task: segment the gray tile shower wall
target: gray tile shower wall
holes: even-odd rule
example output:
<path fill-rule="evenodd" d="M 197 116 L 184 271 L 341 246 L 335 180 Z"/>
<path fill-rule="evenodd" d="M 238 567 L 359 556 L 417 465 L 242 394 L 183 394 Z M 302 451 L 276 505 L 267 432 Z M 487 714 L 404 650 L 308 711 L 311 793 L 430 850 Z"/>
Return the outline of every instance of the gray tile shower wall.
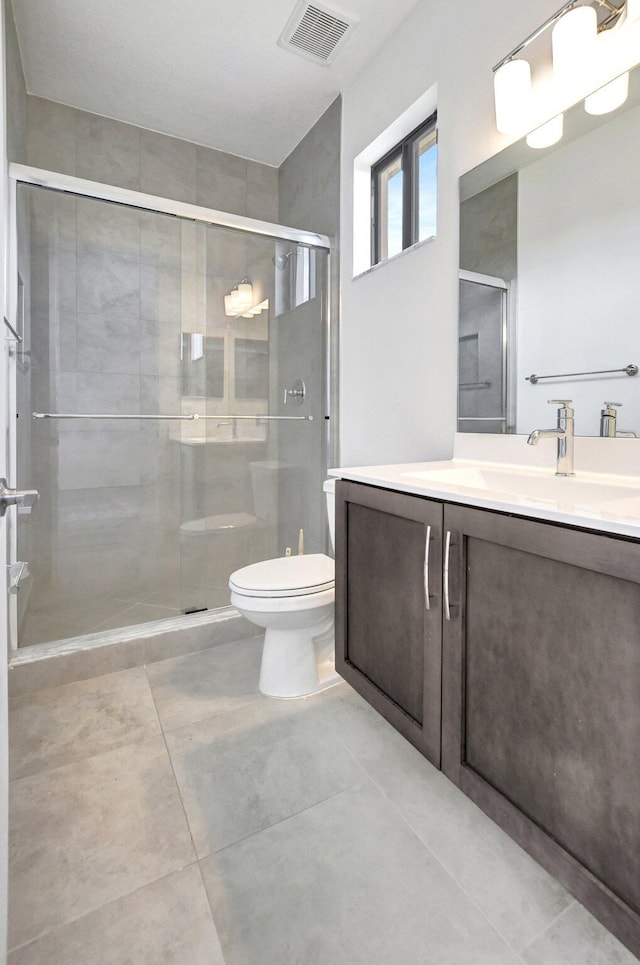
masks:
<path fill-rule="evenodd" d="M 340 184 L 340 163 L 342 99 L 338 97 L 281 166 L 279 172 L 279 221 L 284 224 L 316 231 L 332 237 L 329 314 L 333 332 L 332 345 L 324 348 L 330 355 L 332 373 L 337 374 L 338 353 Z M 278 369 L 280 383 L 291 386 L 296 378 L 302 378 L 307 386 L 310 411 L 321 414 L 329 411 L 330 400 L 325 398 L 324 352 L 309 353 L 307 347 L 313 340 L 323 341 L 326 333 L 322 331 L 322 297 L 296 307 L 278 319 L 278 329 L 273 351 L 273 366 Z M 338 454 L 325 451 L 315 431 L 306 434 L 278 431 L 279 457 L 284 463 L 298 463 L 304 474 L 302 489 L 308 498 L 310 489 L 323 479 L 327 466 Z M 305 534 L 308 551 L 324 550 L 326 527 L 323 497 L 320 513 L 310 512 L 304 514 L 309 531 Z M 296 530 L 291 513 L 282 515 L 288 530 L 280 534 L 282 546 L 295 538 Z M 336 379 L 332 379 L 334 386 L 331 409 L 336 433 L 338 416 Z M 309 508 L 317 505 L 310 499 Z"/>
<path fill-rule="evenodd" d="M 279 214 L 281 223 L 318 232 L 337 238 L 339 231 L 340 207 L 340 161 L 342 98 L 338 97 L 279 168 Z"/>
<path fill-rule="evenodd" d="M 16 133 L 10 140 L 10 159 L 37 167 L 125 188 L 269 221 L 278 221 L 278 169 L 232 155 L 29 95 L 25 95 L 24 109 L 26 136 Z"/>
<path fill-rule="evenodd" d="M 5 9 L 6 96 L 7 110 L 7 143 L 9 157 L 24 157 L 26 150 L 27 112 L 27 97 L 14 18 L 10 3 L 5 3 Z"/>

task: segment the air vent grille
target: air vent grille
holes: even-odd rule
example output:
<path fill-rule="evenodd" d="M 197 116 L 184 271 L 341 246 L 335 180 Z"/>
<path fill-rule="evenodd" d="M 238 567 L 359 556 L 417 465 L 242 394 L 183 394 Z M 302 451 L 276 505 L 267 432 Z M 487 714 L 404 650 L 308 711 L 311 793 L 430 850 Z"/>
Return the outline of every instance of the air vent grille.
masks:
<path fill-rule="evenodd" d="M 328 64 L 333 60 L 357 23 L 355 18 L 338 13 L 322 5 L 302 0 L 296 7 L 278 42 L 279 45 L 313 61 Z"/>

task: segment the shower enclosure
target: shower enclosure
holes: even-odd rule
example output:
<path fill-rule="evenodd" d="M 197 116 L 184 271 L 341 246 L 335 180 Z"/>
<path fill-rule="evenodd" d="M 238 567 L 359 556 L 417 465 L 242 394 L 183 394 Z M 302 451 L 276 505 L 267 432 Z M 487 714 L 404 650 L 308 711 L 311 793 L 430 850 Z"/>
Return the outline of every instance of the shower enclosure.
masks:
<path fill-rule="evenodd" d="M 321 486 L 328 460 L 328 239 L 228 216 L 226 227 L 215 223 L 217 214 L 171 202 L 160 204 L 113 188 L 100 197 L 83 195 L 81 184 L 41 187 L 15 172 L 16 264 L 14 371 L 15 432 L 11 441 L 18 488 L 38 489 L 39 502 L 10 514 L 12 559 L 26 564 L 11 599 L 11 639 L 14 648 L 95 634 L 229 605 L 228 576 L 236 568 L 298 548 L 301 537 L 307 552 L 326 551 L 326 528 Z"/>
<path fill-rule="evenodd" d="M 511 284 L 501 279 L 469 271 L 460 271 L 459 284 L 458 416 L 458 432 L 487 433 L 506 432 L 514 423 L 514 410 L 510 380 L 510 344 L 514 334 L 510 324 Z"/>

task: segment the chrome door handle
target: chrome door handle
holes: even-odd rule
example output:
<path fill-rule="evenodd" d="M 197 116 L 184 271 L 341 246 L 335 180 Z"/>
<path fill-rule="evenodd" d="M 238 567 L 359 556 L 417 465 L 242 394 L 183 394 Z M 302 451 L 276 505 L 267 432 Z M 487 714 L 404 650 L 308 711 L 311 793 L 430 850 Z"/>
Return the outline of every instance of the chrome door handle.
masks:
<path fill-rule="evenodd" d="M 429 524 L 426 529 L 425 553 L 424 560 L 424 581 L 425 603 L 425 610 L 430 610 L 429 578 L 429 558 L 431 535 L 431 527 Z"/>
<path fill-rule="evenodd" d="M 30 576 L 29 563 L 20 561 L 7 565 L 8 575 L 8 592 L 11 594 L 17 594 L 21 580 Z"/>
<path fill-rule="evenodd" d="M 26 507 L 32 507 L 40 496 L 37 490 L 20 490 L 8 488 L 7 484 L 7 480 L 3 478 L 0 481 L 0 517 L 4 517 L 8 507 L 14 505 L 20 505 Z"/>
<path fill-rule="evenodd" d="M 444 603 L 445 617 L 449 622 L 451 619 L 451 611 L 449 585 L 449 566 L 450 558 L 451 536 L 451 532 L 447 530 L 445 544 L 444 569 L 443 575 L 444 589 Z"/>

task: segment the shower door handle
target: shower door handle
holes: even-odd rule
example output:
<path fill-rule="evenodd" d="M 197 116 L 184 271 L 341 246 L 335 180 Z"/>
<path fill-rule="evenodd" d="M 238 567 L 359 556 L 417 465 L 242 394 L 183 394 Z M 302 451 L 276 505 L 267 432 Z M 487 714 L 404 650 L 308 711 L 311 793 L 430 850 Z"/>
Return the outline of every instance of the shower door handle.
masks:
<path fill-rule="evenodd" d="M 19 590 L 20 582 L 31 575 L 28 562 L 19 561 L 7 566 L 8 576 L 8 592 L 13 595 L 17 594 Z"/>
<path fill-rule="evenodd" d="M 32 507 L 39 498 L 39 494 L 37 490 L 20 490 L 8 488 L 7 484 L 7 480 L 3 478 L 0 481 L 0 517 L 4 517 L 8 507 L 14 505 L 19 505 L 25 507 Z"/>

